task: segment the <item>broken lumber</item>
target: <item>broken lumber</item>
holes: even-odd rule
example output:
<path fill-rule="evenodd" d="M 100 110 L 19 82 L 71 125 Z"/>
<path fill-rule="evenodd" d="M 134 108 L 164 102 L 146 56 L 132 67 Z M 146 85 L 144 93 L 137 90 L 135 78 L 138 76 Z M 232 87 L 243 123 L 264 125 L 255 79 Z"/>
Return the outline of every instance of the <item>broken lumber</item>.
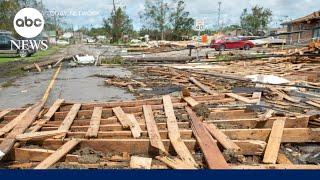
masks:
<path fill-rule="evenodd" d="M 252 100 L 242 96 L 232 93 L 226 93 L 226 95 L 237 100 L 250 104 L 254 104 L 257 103 L 257 99 Z"/>
<path fill-rule="evenodd" d="M 63 157 L 77 145 L 79 144 L 80 140 L 74 139 L 72 140 L 71 140 L 66 143 L 55 152 L 52 154 L 38 165 L 38 166 L 35 167 L 35 169 L 47 169 L 53 165 L 57 162 Z"/>
<path fill-rule="evenodd" d="M 122 124 L 123 128 L 129 128 L 133 125 L 132 124 L 126 113 L 123 111 L 121 107 L 116 107 L 112 109 L 114 113 L 118 119 L 121 124 Z"/>
<path fill-rule="evenodd" d="M 149 158 L 134 156 L 132 156 L 130 162 L 130 168 L 135 169 L 151 169 L 152 159 L 153 158 Z"/>
<path fill-rule="evenodd" d="M 193 166 L 191 166 L 187 164 L 183 161 L 178 158 L 171 158 L 167 156 L 157 156 L 156 159 L 164 163 L 169 167 L 173 169 L 186 170 L 192 170 L 197 169 Z"/>
<path fill-rule="evenodd" d="M 49 84 L 47 89 L 46 90 L 46 91 L 43 96 L 42 101 L 46 102 L 49 97 L 51 91 L 53 87 L 58 75 L 59 75 L 60 69 L 61 71 L 62 66 L 60 65 L 58 69 L 57 69 L 50 82 L 50 84 Z"/>
<path fill-rule="evenodd" d="M 92 117 L 90 123 L 90 127 L 88 129 L 86 136 L 88 138 L 97 137 L 98 135 L 98 133 L 100 125 L 102 113 L 102 107 L 95 107 L 93 111 Z"/>
<path fill-rule="evenodd" d="M 183 100 L 184 98 L 184 102 L 185 100 L 188 104 L 189 105 L 193 108 L 200 104 L 201 103 L 199 103 L 191 97 L 184 97 Z"/>
<path fill-rule="evenodd" d="M 28 108 L 17 116 L 16 118 L 12 120 L 3 127 L 0 130 L 0 136 L 1 136 L 9 132 L 20 122 L 21 122 L 25 115 L 29 112 L 31 108 L 30 107 Z"/>
<path fill-rule="evenodd" d="M 132 126 L 130 127 L 132 134 L 134 138 L 140 138 L 141 136 L 142 131 L 138 122 L 133 114 L 129 114 L 127 115 L 132 124 Z"/>
<path fill-rule="evenodd" d="M 172 98 L 168 95 L 164 96 L 163 97 L 163 101 L 165 112 L 167 118 L 167 122 L 168 134 L 170 140 L 175 150 L 181 159 L 190 165 L 196 167 L 198 166 L 188 149 L 181 139 L 179 129 L 174 111 L 173 106 L 171 99 Z"/>
<path fill-rule="evenodd" d="M 6 109 L 0 112 L 0 120 L 5 116 L 11 112 L 11 109 Z"/>
<path fill-rule="evenodd" d="M 207 86 L 203 84 L 194 78 L 192 77 L 191 77 L 188 79 L 202 90 L 207 93 L 211 95 L 217 95 L 217 93 L 212 90 Z"/>
<path fill-rule="evenodd" d="M 168 154 L 165 149 L 164 145 L 161 139 L 161 137 L 159 133 L 157 125 L 155 121 L 151 106 L 149 105 L 144 105 L 143 108 L 144 116 L 146 123 L 148 134 L 150 141 L 152 147 L 159 149 L 161 153 L 163 153 Z"/>
<path fill-rule="evenodd" d="M 15 137 L 20 134 L 24 133 L 34 121 L 37 117 L 39 113 L 42 109 L 45 103 L 46 102 L 40 101 L 31 107 L 29 111 L 26 114 L 23 119 L 21 119 L 13 129 L 5 138 L 1 143 L 0 146 L 0 160 L 8 153 L 10 152 L 16 141 Z"/>
<path fill-rule="evenodd" d="M 277 119 L 273 124 L 267 145 L 264 156 L 263 161 L 264 163 L 269 164 L 275 164 L 277 160 L 278 155 L 282 137 L 284 131 L 285 121 L 284 119 Z"/>
<path fill-rule="evenodd" d="M 73 122 L 77 115 L 79 110 L 80 110 L 81 106 L 81 104 L 74 104 L 70 111 L 68 113 L 66 117 L 63 121 L 59 128 L 58 129 L 59 131 L 63 131 L 68 132 Z"/>
<path fill-rule="evenodd" d="M 240 151 L 240 147 L 237 145 L 231 140 L 217 127 L 213 124 L 204 124 L 207 129 L 209 132 L 225 149 L 235 151 L 237 152 Z"/>
<path fill-rule="evenodd" d="M 124 59 L 124 62 L 127 63 L 185 63 L 193 60 L 193 57 L 185 56 L 186 57 L 182 56 L 171 57 L 173 56 L 161 57 L 155 56 L 153 57 L 128 57 Z"/>
<path fill-rule="evenodd" d="M 200 120 L 190 107 L 186 107 L 186 109 L 189 115 L 191 120 L 192 130 L 201 149 L 203 153 L 209 168 L 212 169 L 229 169 L 229 166 L 223 156 L 221 152 L 216 143 L 213 139 Z"/>
<path fill-rule="evenodd" d="M 34 132 L 22 134 L 16 136 L 16 140 L 21 141 L 26 141 L 36 139 L 41 139 L 45 138 L 52 137 L 59 135 L 61 135 L 68 132 L 64 131 L 55 130 L 53 131 L 48 131 L 38 132 Z"/>

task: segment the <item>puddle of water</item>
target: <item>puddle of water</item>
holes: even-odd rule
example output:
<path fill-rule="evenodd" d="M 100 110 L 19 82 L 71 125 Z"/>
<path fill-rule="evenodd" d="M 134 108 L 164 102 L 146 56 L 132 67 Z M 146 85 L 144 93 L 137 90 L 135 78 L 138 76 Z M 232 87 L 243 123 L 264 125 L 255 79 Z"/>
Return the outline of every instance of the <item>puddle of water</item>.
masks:
<path fill-rule="evenodd" d="M 123 68 L 110 68 L 90 66 L 91 67 L 83 67 L 62 69 L 59 75 L 55 85 L 50 95 L 47 105 L 51 105 L 56 99 L 61 98 L 67 101 L 83 103 L 92 102 L 103 102 L 117 100 L 132 100 L 136 98 L 130 93 L 124 90 L 114 87 L 109 87 L 105 86 L 103 78 L 89 77 L 95 74 L 108 75 L 114 75 L 120 77 L 129 76 L 132 74 Z M 0 109 L 9 108 L 15 108 L 22 107 L 28 104 L 32 104 L 41 98 L 45 91 L 53 74 L 53 70 L 49 70 L 39 74 L 35 73 L 31 73 L 27 76 L 19 79 L 13 83 L 19 86 L 16 86 L 0 89 Z"/>

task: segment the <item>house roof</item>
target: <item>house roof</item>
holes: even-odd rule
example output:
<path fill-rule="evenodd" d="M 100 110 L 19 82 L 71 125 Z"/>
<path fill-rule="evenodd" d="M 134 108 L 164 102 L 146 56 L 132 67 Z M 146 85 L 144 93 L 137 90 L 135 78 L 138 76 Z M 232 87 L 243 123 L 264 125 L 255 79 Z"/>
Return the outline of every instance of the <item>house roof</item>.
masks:
<path fill-rule="evenodd" d="M 292 24 L 296 23 L 305 22 L 307 21 L 320 19 L 320 10 L 315 12 L 314 12 L 306 16 L 302 17 L 299 18 L 288 22 L 283 23 L 283 25 Z"/>

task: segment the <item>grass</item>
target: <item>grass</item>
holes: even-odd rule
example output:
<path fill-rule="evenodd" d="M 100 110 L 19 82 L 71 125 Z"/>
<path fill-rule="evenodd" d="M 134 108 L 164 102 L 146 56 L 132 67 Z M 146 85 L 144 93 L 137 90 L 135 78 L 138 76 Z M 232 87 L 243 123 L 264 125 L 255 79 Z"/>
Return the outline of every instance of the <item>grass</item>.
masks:
<path fill-rule="evenodd" d="M 31 56 L 32 57 L 21 58 L 17 56 L 12 55 L 10 56 L 1 56 L 0 54 L 0 64 L 3 63 L 13 61 L 17 61 L 22 60 L 29 61 L 31 62 L 36 61 L 49 56 L 57 52 L 61 47 L 59 46 L 54 46 L 44 51 L 40 50 Z"/>

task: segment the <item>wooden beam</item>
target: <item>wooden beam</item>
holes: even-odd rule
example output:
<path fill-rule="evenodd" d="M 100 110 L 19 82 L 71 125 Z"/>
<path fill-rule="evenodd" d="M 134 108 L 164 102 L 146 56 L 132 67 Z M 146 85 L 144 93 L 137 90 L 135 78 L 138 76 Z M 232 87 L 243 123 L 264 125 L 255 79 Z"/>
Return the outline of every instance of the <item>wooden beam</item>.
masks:
<path fill-rule="evenodd" d="M 92 117 L 90 122 L 90 126 L 87 132 L 86 137 L 89 138 L 94 138 L 92 137 L 96 138 L 98 135 L 98 133 L 100 125 L 102 113 L 102 107 L 95 107 L 93 111 Z"/>
<path fill-rule="evenodd" d="M 54 150 L 42 149 L 38 149 L 20 148 L 15 148 L 14 151 L 14 155 L 5 160 L 17 161 L 24 162 L 32 161 L 30 162 L 41 162 L 55 152 Z M 68 162 L 78 162 L 78 160 L 79 156 L 75 155 L 67 154 L 65 160 Z"/>
<path fill-rule="evenodd" d="M 38 165 L 34 168 L 37 169 L 47 169 L 53 165 L 57 162 L 63 157 L 77 145 L 78 145 L 80 141 L 76 139 L 72 139 L 74 140 L 71 140 L 66 143 L 61 147 L 54 153 L 52 154 Z"/>
<path fill-rule="evenodd" d="M 240 147 L 237 145 L 231 140 L 218 128 L 213 124 L 204 124 L 207 129 L 209 132 L 225 149 L 235 151 L 237 152 L 240 151 Z"/>
<path fill-rule="evenodd" d="M 11 131 L 18 123 L 22 121 L 22 120 L 28 112 L 29 112 L 31 108 L 30 107 L 28 108 L 14 119 L 8 123 L 3 127 L 0 130 L 0 136 L 2 136 L 7 133 Z"/>
<path fill-rule="evenodd" d="M 60 126 L 58 129 L 60 131 L 64 131 L 68 132 L 73 122 L 77 115 L 79 110 L 80 110 L 81 106 L 81 104 L 74 104 L 73 106 Z"/>
<path fill-rule="evenodd" d="M 274 110 L 270 109 L 268 109 L 267 112 L 262 115 L 259 119 L 259 121 L 265 121 L 272 117 L 272 115 L 276 112 Z"/>
<path fill-rule="evenodd" d="M 192 77 L 191 77 L 188 79 L 202 90 L 207 93 L 211 95 L 217 95 L 217 93 L 209 88 L 208 86 L 204 85 L 200 82 L 194 78 Z"/>
<path fill-rule="evenodd" d="M 184 97 L 183 100 L 184 98 L 184 102 L 185 100 L 188 104 L 189 105 L 194 108 L 196 106 L 200 104 L 201 103 L 199 103 L 191 97 Z"/>
<path fill-rule="evenodd" d="M 55 112 L 59 109 L 61 105 L 64 101 L 64 99 L 59 99 L 54 102 L 54 103 L 49 109 L 42 119 L 36 122 L 36 123 L 37 124 L 30 128 L 31 133 L 32 132 L 36 132 L 41 129 L 43 125 L 50 121 L 53 116 L 54 116 Z"/>
<path fill-rule="evenodd" d="M 143 108 L 144 113 L 144 117 L 145 119 L 148 132 L 148 134 L 150 141 L 152 147 L 159 149 L 161 153 L 169 154 L 166 151 L 160 136 L 157 125 L 155 121 L 151 106 L 149 105 L 144 105 Z"/>
<path fill-rule="evenodd" d="M 14 128 L 6 137 L 1 143 L 0 146 L 0 160 L 7 154 L 10 152 L 14 145 L 16 141 L 15 137 L 20 134 L 24 133 L 34 121 L 35 120 L 42 109 L 45 103 L 44 101 L 40 101 L 31 107 L 30 111 L 25 115 L 23 119 L 20 120 Z"/>
<path fill-rule="evenodd" d="M 191 108 L 187 107 L 186 109 L 190 117 L 192 126 L 193 133 L 195 136 L 203 153 L 209 168 L 212 169 L 229 169 L 229 167 L 220 150 L 209 133 L 195 113 L 193 112 Z"/>
<path fill-rule="evenodd" d="M 152 159 L 153 158 L 149 158 L 134 156 L 132 156 L 131 159 L 130 164 L 130 168 L 135 169 L 151 169 Z"/>
<path fill-rule="evenodd" d="M 43 139 L 55 136 L 61 135 L 67 133 L 66 131 L 54 130 L 56 131 L 50 131 L 34 132 L 22 134 L 16 136 L 16 140 L 21 141 L 26 141 L 34 139 Z"/>
<path fill-rule="evenodd" d="M 112 109 L 114 113 L 124 128 L 130 128 L 132 125 L 133 127 L 133 125 L 130 120 L 126 113 L 123 111 L 121 107 L 117 107 Z"/>
<path fill-rule="evenodd" d="M 191 166 L 187 164 L 183 161 L 178 158 L 171 158 L 167 156 L 157 156 L 156 159 L 164 163 L 169 167 L 173 169 L 188 170 L 186 169 L 192 170 L 197 169 L 193 166 Z"/>
<path fill-rule="evenodd" d="M 11 109 L 6 109 L 0 112 L 0 120 L 5 116 L 11 112 Z"/>
<path fill-rule="evenodd" d="M 129 114 L 127 115 L 129 119 L 131 122 L 132 126 L 130 127 L 132 134 L 134 138 L 140 138 L 141 136 L 142 131 L 138 122 L 133 114 Z"/>
<path fill-rule="evenodd" d="M 242 96 L 232 93 L 226 93 L 226 95 L 235 99 L 249 104 L 253 104 L 257 103 L 257 100 L 255 99 L 252 100 L 248 98 Z"/>
<path fill-rule="evenodd" d="M 280 119 L 276 121 L 275 121 L 272 128 L 268 142 L 264 156 L 263 161 L 265 163 L 270 164 L 274 164 L 276 163 L 282 138 L 284 129 L 285 121 L 284 119 Z"/>
<path fill-rule="evenodd" d="M 54 74 L 44 94 L 42 100 L 44 102 L 46 102 L 49 97 L 51 91 L 54 85 L 57 78 L 62 67 L 61 65 L 60 65 Z"/>
<path fill-rule="evenodd" d="M 171 99 L 171 98 L 168 94 L 167 96 L 163 96 L 163 101 L 165 112 L 167 118 L 168 134 L 169 138 L 172 143 L 175 150 L 181 159 L 187 163 L 191 165 L 196 167 L 198 166 L 191 154 L 186 146 L 183 142 L 180 136 L 179 129 L 174 111 L 173 106 Z"/>
<path fill-rule="evenodd" d="M 320 108 L 320 104 L 317 103 L 313 101 L 306 101 L 305 103 L 309 104 L 310 105 L 315 107 Z"/>

